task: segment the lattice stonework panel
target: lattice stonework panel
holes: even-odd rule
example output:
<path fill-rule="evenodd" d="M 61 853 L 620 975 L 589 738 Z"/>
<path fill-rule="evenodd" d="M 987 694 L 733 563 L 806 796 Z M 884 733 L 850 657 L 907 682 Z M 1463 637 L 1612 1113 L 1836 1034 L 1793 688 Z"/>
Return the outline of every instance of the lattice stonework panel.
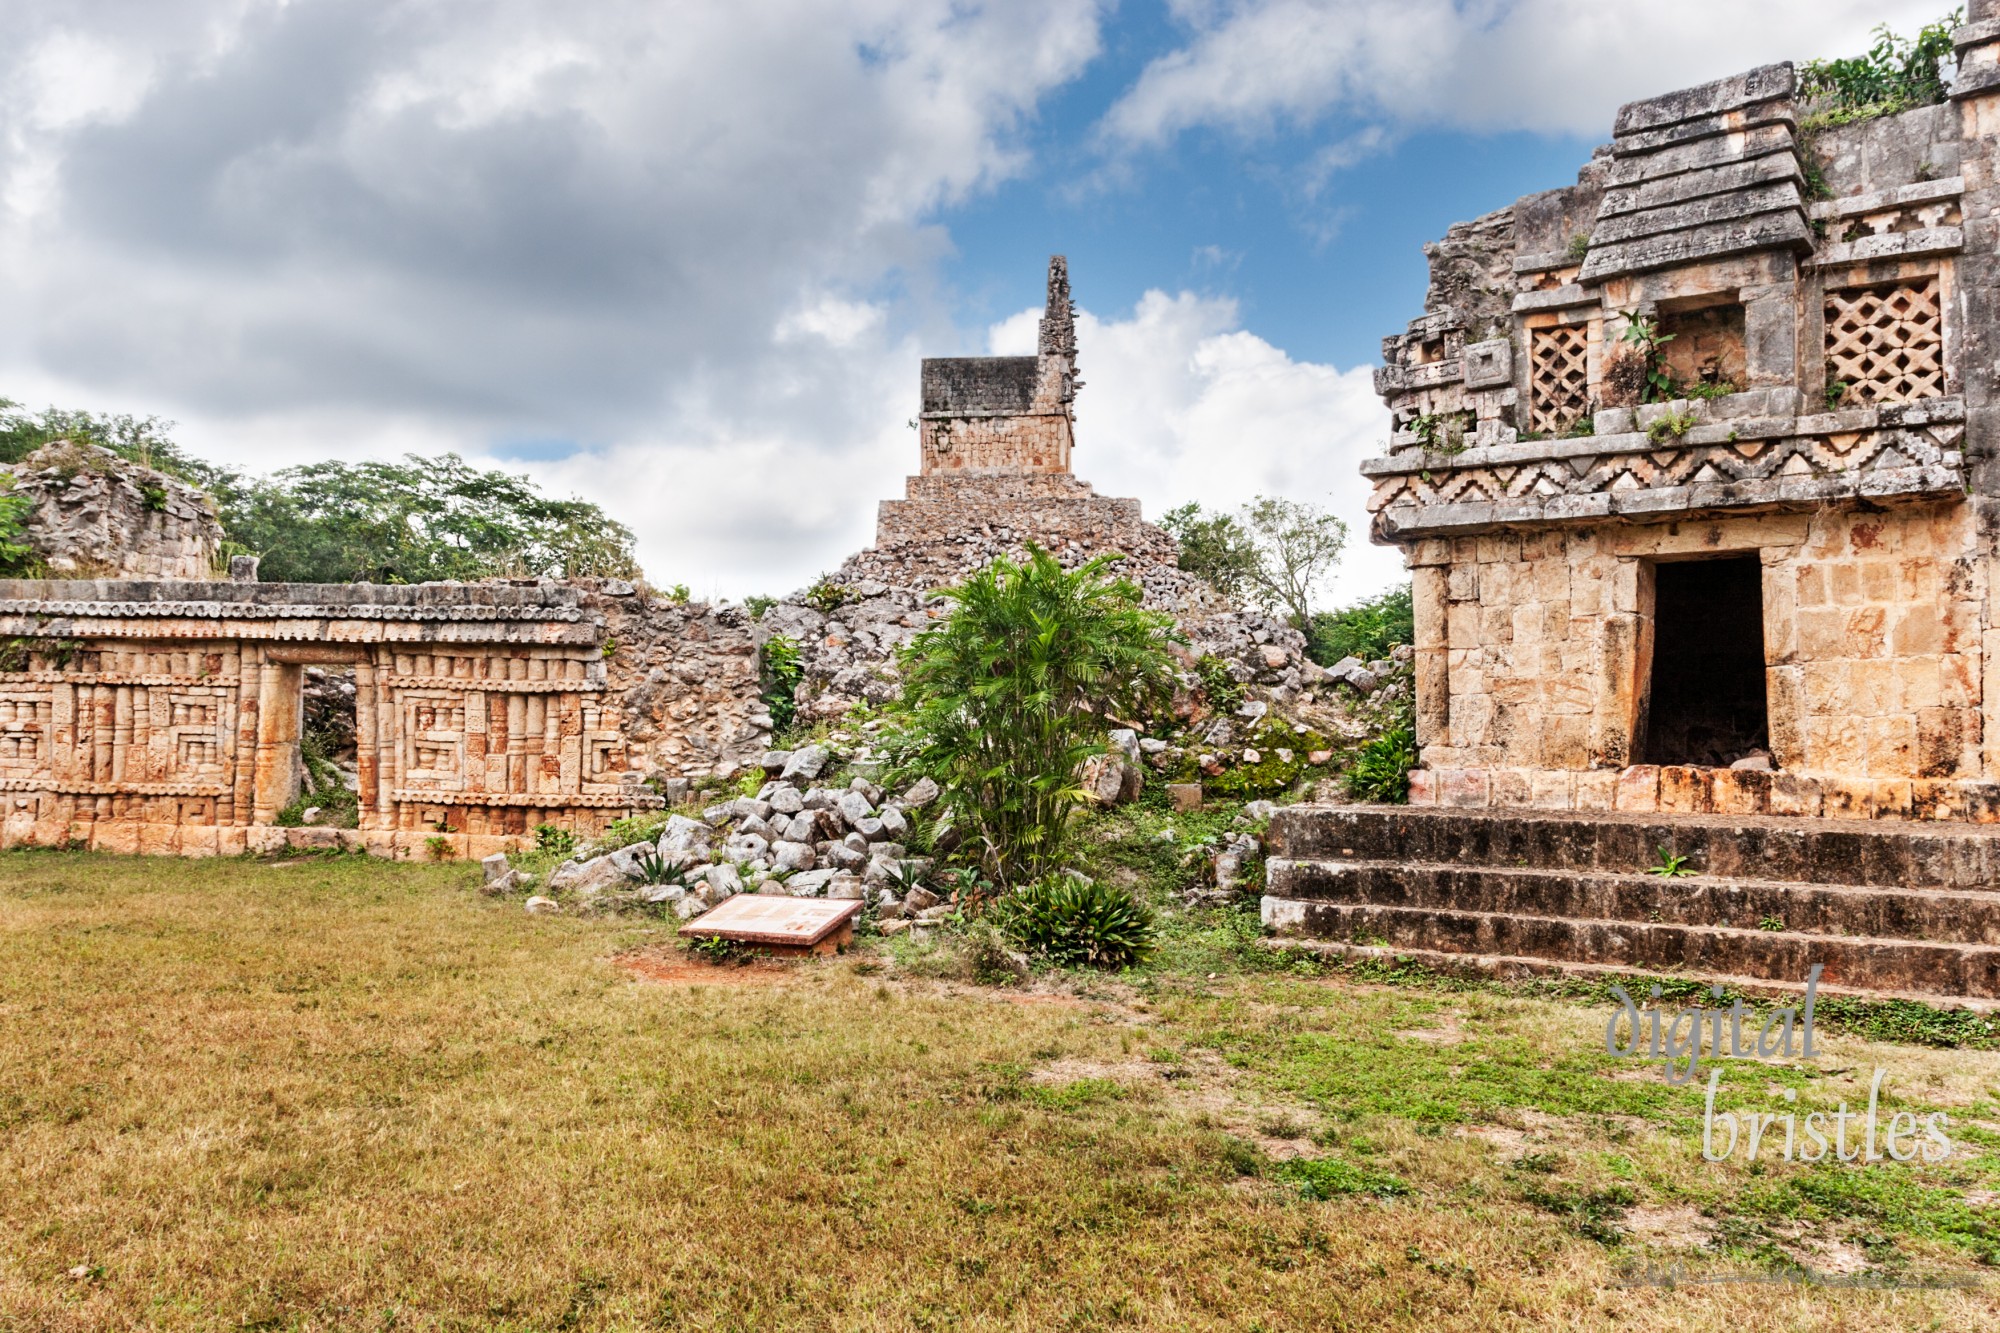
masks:
<path fill-rule="evenodd" d="M 1569 430 L 1587 413 L 1589 400 L 1587 334 L 1585 328 L 1564 326 L 1532 331 L 1530 337 L 1531 381 L 1530 430 L 1542 434 L 1559 435 Z"/>
<path fill-rule="evenodd" d="M 1825 300 L 1826 348 L 1829 382 L 1840 381 L 1848 385 L 1839 401 L 1844 407 L 1906 402 L 1945 394 L 1939 291 L 1936 277 L 1893 284 L 1828 291 Z"/>

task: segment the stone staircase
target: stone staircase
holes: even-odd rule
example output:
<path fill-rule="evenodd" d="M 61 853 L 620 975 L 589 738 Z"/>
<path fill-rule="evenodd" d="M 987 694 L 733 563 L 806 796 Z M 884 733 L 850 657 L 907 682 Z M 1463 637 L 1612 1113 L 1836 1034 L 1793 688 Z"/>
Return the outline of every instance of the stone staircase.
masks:
<path fill-rule="evenodd" d="M 1823 965 L 1822 991 L 1982 1001 L 2000 1000 L 2000 829 L 1984 826 L 1739 817 L 1464 811 L 1404 807 L 1299 805 L 1279 810 L 1271 826 L 1263 920 L 1280 945 L 1347 954 L 1407 957 L 1445 969 L 1516 975 L 1549 972 L 1672 973 L 1757 989 L 1795 990 L 1815 963 Z M 1647 874 L 1663 851 L 1686 859 L 1689 876 Z"/>

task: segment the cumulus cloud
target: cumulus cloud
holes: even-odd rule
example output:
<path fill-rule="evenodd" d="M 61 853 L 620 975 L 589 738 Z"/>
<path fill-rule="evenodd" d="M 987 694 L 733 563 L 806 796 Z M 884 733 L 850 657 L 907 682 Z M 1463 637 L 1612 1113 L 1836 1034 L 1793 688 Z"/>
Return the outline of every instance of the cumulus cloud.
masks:
<path fill-rule="evenodd" d="M 1673 4 L 1636 5 L 1590 0 L 1178 0 L 1171 7 L 1190 33 L 1184 45 L 1152 62 L 1105 116 L 1100 132 L 1120 148 L 1156 146 L 1189 129 L 1209 126 L 1252 135 L 1341 113 L 1398 126 L 1604 134 L 1617 105 L 1777 60 L 1847 55 L 1865 48 L 1871 28 L 1885 22 L 1907 34 L 1942 14 L 1941 0 L 1680 0 Z"/>
<path fill-rule="evenodd" d="M 642 559 L 668 579 L 746 559 L 727 592 L 834 562 L 868 524 L 828 515 L 868 511 L 900 474 L 918 331 L 934 346 L 953 332 L 928 292 L 934 263 L 949 247 L 935 214 L 1023 168 L 1017 133 L 1046 94 L 1076 76 L 1099 50 L 1098 6 L 1066 0 L 969 5 L 957 0 L 759 0 L 572 0 L 19 0 L 0 9 L 0 347 L 0 392 L 33 401 L 164 413 L 195 448 L 259 469 L 316 457 L 446 449 L 527 457 L 583 451 L 529 470 L 606 502 L 641 531 Z M 717 528 L 762 515 L 754 537 Z"/>
<path fill-rule="evenodd" d="M 1357 470 L 1361 459 L 1383 451 L 1390 423 L 1365 367 L 1346 370 L 1296 359 L 1241 327 L 1234 301 L 1150 290 L 1127 317 L 1106 319 L 1084 310 L 1078 318 L 1079 360 L 1085 387 L 1078 397 L 1074 468 L 1103 494 L 1139 497 L 1149 518 L 1193 499 L 1210 509 L 1231 509 L 1262 493 L 1314 501 L 1341 515 L 1351 530 L 1348 550 L 1325 596 L 1330 606 L 1373 593 L 1405 577 L 1399 552 L 1367 542 L 1366 485 Z M 994 326 L 989 341 L 995 355 L 1032 353 L 1039 311 L 1031 309 Z"/>

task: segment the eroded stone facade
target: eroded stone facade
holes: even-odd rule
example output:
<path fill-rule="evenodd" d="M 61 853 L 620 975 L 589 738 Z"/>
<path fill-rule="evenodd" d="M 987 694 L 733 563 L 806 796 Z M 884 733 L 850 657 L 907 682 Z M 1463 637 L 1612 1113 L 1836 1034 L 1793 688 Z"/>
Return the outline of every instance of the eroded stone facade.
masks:
<path fill-rule="evenodd" d="M 10 478 L 13 491 L 34 501 L 26 529 L 27 542 L 49 577 L 61 579 L 96 578 L 202 580 L 216 577 L 223 531 L 207 496 L 174 478 L 90 444 L 60 441 L 44 446 L 15 465 L 0 464 L 0 474 Z"/>
<path fill-rule="evenodd" d="M 660 804 L 625 736 L 619 703 L 610 696 L 602 650 L 606 624 L 576 588 L 559 585 L 304 585 L 154 581 L 0 581 L 0 845 L 83 845 L 116 852 L 224 854 L 314 840 L 403 857 L 485 853 L 519 846 L 542 823 L 589 834 L 619 815 Z M 278 829 L 276 816 L 298 794 L 302 672 L 312 664 L 354 670 L 360 818 L 357 831 Z"/>
<path fill-rule="evenodd" d="M 1386 343 L 1377 382 L 1397 425 L 1388 455 L 1368 462 L 1374 537 L 1408 552 L 1416 588 L 1420 770 L 1412 800 L 1456 805 L 1994 820 L 2000 817 L 2000 729 L 1985 697 L 1997 663 L 1992 590 L 1999 516 L 1992 339 L 2000 325 L 2000 15 L 1989 2 L 1957 36 L 1962 65 L 1950 103 L 1803 135 L 1792 67 L 1780 64 L 1620 109 L 1613 138 L 1568 186 L 1454 229 L 1434 248 L 1426 314 Z M 1731 675 L 1736 650 L 1754 663 L 1748 691 Z"/>

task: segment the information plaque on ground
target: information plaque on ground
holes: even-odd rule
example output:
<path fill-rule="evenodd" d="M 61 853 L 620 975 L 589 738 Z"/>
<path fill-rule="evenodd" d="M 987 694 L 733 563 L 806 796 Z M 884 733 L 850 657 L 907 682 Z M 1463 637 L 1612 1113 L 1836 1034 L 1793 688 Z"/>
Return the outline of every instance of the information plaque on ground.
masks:
<path fill-rule="evenodd" d="M 812 899 L 760 894 L 738 894 L 680 928 L 679 935 L 695 938 L 720 938 L 777 952 L 830 952 L 852 940 L 853 920 L 863 907 L 861 900 Z"/>

